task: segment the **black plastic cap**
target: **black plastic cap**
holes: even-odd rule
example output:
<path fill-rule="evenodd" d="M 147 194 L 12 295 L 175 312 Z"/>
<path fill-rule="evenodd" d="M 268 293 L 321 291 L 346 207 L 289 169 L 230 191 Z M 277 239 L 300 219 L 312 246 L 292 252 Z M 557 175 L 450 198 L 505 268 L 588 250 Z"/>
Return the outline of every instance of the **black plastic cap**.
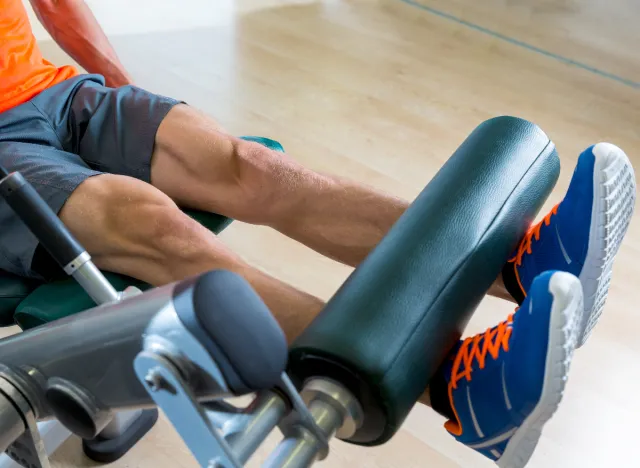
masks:
<path fill-rule="evenodd" d="M 179 284 L 174 291 L 174 305 L 180 319 L 184 325 L 205 347 L 218 365 L 229 387 L 235 395 L 239 395 L 270 388 L 277 384 L 286 367 L 288 350 L 285 335 L 265 304 L 248 283 L 240 275 L 218 269 Z"/>

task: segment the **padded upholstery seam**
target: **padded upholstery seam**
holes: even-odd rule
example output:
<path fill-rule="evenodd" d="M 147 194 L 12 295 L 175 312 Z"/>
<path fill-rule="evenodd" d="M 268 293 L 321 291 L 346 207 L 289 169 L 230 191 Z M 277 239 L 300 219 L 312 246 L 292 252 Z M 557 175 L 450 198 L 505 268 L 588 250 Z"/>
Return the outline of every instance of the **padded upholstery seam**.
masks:
<path fill-rule="evenodd" d="M 472 253 L 474 253 L 482 242 L 487 234 L 490 230 L 498 216 L 503 210 L 508 201 L 527 175 L 529 171 L 538 161 L 552 142 L 549 138 L 547 143 L 523 174 L 521 178 L 514 187 L 494 217 L 491 224 L 485 230 L 473 248 Z M 421 319 L 409 337 L 397 352 L 396 356 L 383 373 L 380 382 L 384 381 L 388 374 L 413 338 L 425 319 L 427 314 L 425 314 Z M 452 274 L 448 277 L 440 291 L 439 291 L 430 305 L 431 307 L 438 302 L 441 296 L 447 288 L 448 284 L 457 273 L 471 258 L 471 253 L 457 266 Z"/>

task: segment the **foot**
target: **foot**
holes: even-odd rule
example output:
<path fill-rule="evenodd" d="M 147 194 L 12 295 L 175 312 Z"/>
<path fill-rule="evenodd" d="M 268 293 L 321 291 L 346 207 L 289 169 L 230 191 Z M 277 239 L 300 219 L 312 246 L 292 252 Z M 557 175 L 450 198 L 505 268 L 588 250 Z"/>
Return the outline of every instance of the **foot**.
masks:
<path fill-rule="evenodd" d="M 534 278 L 544 271 L 557 270 L 571 273 L 580 279 L 584 295 L 584 313 L 577 346 L 584 344 L 601 315 L 608 292 L 613 262 L 628 228 L 633 213 L 635 201 L 635 178 L 633 169 L 625 153 L 614 145 L 607 143 L 600 143 L 587 149 L 581 154 L 567 193 L 563 201 L 557 206 L 539 223 L 532 227 L 503 271 L 503 278 L 511 294 L 520 302 L 526 295 Z"/>
<path fill-rule="evenodd" d="M 452 358 L 442 370 L 448 391 L 453 416 L 444 427 L 459 441 L 494 461 L 501 467 L 517 468 L 525 466 L 532 454 L 545 424 L 555 412 L 561 400 L 578 334 L 583 305 L 580 281 L 575 276 L 564 272 L 546 272 L 534 279 L 527 297 L 520 308 L 504 322 L 485 332 L 462 341 L 452 353 Z"/>

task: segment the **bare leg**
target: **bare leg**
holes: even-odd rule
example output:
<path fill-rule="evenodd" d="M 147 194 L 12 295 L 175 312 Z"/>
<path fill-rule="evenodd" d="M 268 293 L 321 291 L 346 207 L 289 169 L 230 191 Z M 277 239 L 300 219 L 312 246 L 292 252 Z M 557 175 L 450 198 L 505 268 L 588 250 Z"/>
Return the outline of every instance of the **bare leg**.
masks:
<path fill-rule="evenodd" d="M 496 279 L 487 293 L 492 296 L 506 300 L 512 302 L 516 302 L 512 295 L 506 289 L 501 273 Z"/>
<path fill-rule="evenodd" d="M 244 141 L 219 131 L 214 121 L 208 117 L 187 106 L 178 106 L 171 111 L 159 128 L 152 163 L 152 184 L 168 195 L 180 205 L 218 213 L 250 223 L 270 226 L 326 256 L 352 266 L 359 264 L 409 205 L 406 201 L 381 193 L 359 184 L 314 172 L 304 167 L 286 154 L 272 151 L 257 143 Z"/>
<path fill-rule="evenodd" d="M 243 276 L 259 294 L 273 313 L 290 341 L 302 332 L 325 304 L 319 299 L 298 290 L 250 266 L 225 246 L 209 231 L 183 213 L 171 199 L 150 185 L 133 178 L 113 175 L 101 175 L 89 179 L 80 185 L 68 200 L 60 214 L 63 221 L 89 252 L 99 268 L 134 277 L 157 286 L 165 284 L 218 268 L 235 272 Z"/>
<path fill-rule="evenodd" d="M 324 255 L 351 266 L 357 266 L 380 241 L 410 204 L 406 201 L 354 182 L 333 176 L 316 173 L 306 168 L 287 155 L 272 151 L 259 144 L 238 139 L 223 132 L 211 118 L 183 104 L 173 109 L 159 128 L 152 163 L 152 184 L 173 199 L 178 205 L 214 212 L 254 224 L 268 225 Z M 512 300 L 499 278 L 488 294 Z"/>

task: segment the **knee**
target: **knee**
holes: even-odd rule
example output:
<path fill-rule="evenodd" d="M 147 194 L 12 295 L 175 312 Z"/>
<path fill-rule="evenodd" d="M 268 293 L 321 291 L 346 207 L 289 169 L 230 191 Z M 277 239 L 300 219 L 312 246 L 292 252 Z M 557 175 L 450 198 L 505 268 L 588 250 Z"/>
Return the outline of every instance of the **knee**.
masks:
<path fill-rule="evenodd" d="M 183 261 L 190 261 L 202 254 L 206 238 L 213 237 L 209 231 L 180 210 L 173 202 L 149 198 L 132 206 L 129 214 L 120 217 L 114 224 L 120 238 L 119 245 L 123 246 L 128 255 L 144 258 L 158 264 L 164 264 L 173 263 L 178 260 Z"/>
<path fill-rule="evenodd" d="M 184 213 L 174 204 L 150 199 L 132 208 L 132 215 L 137 221 L 133 227 L 120 226 L 119 253 L 115 255 L 98 257 L 95 263 L 103 268 L 137 278 L 155 285 L 160 285 L 183 279 L 216 268 L 221 268 L 240 273 L 243 269 L 243 262 L 238 256 L 221 244 L 214 234 Z M 120 218 L 126 222 L 128 217 Z"/>
<path fill-rule="evenodd" d="M 110 266 L 134 259 L 142 260 L 156 264 L 163 264 L 170 258 L 174 259 L 180 257 L 188 259 L 196 257 L 202 249 L 202 240 L 213 235 L 208 230 L 182 212 L 170 198 L 149 184 L 127 177 L 111 175 L 101 175 L 86 181 L 76 190 L 61 212 L 61 218 L 86 248 L 98 264 Z"/>
<path fill-rule="evenodd" d="M 235 143 L 234 160 L 234 180 L 240 195 L 239 199 L 240 219 L 255 224 L 271 224 L 277 219 L 291 212 L 290 206 L 299 202 L 300 188 L 322 184 L 322 176 L 306 168 L 285 153 L 272 150 L 258 143 L 240 140 Z"/>

